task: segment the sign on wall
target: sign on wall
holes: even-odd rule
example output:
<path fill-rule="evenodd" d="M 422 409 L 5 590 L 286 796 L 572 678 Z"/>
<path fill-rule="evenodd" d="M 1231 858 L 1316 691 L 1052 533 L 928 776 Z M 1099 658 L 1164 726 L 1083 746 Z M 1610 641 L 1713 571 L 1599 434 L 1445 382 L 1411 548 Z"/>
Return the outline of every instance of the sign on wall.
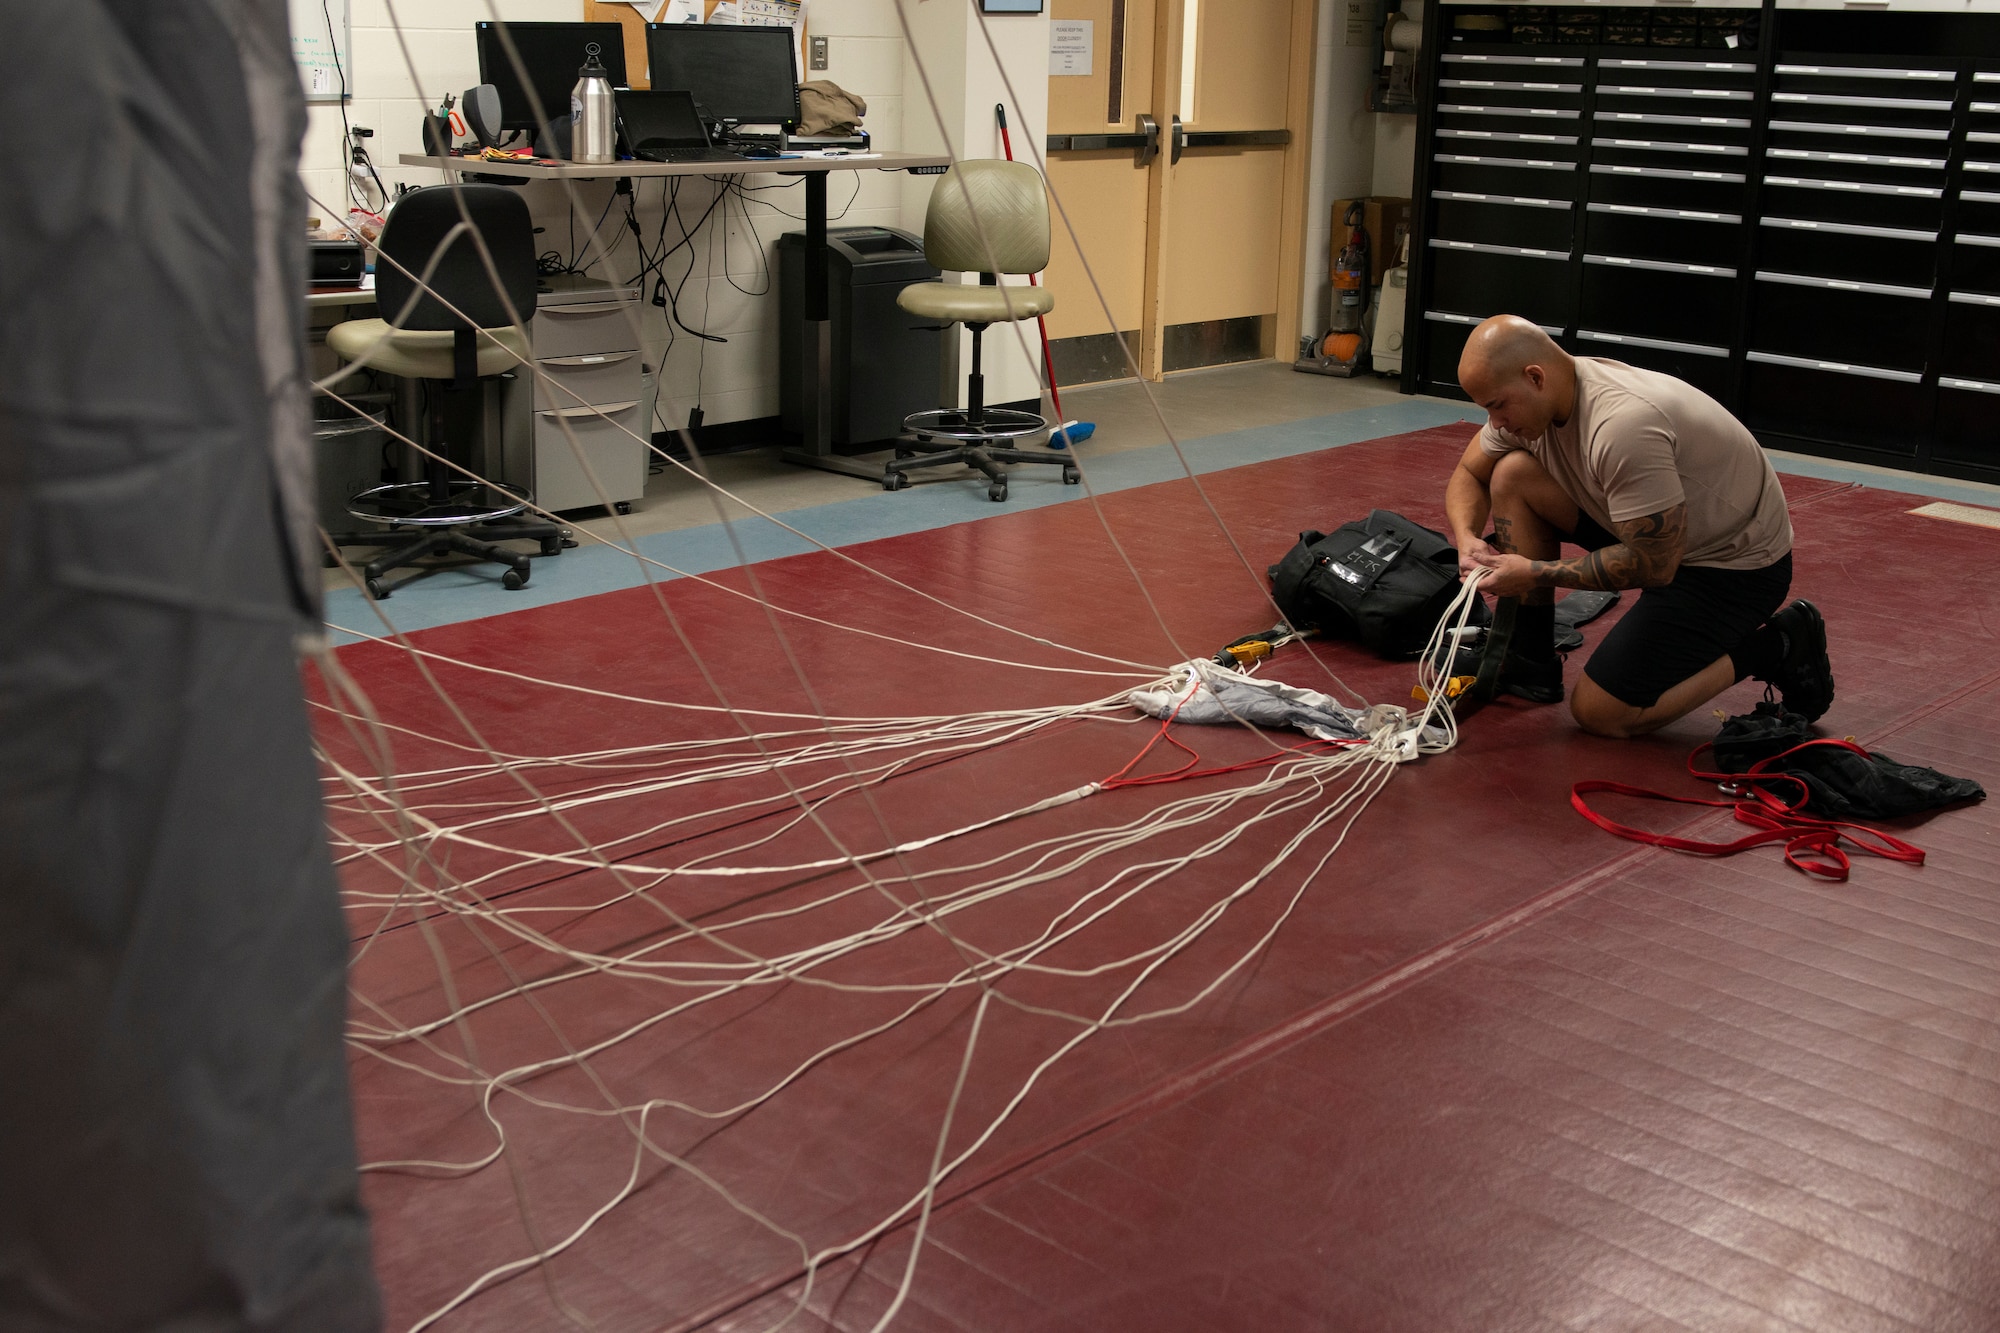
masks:
<path fill-rule="evenodd" d="M 1092 71 L 1094 24 L 1091 20 L 1053 20 L 1050 25 L 1050 50 L 1049 75 L 1054 76 L 1090 76 Z"/>

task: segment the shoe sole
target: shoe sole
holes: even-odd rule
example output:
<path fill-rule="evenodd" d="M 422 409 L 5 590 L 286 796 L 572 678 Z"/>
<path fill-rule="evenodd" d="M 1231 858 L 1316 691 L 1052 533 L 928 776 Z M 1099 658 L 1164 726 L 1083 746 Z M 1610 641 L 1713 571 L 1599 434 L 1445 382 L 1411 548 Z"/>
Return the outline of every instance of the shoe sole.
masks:
<path fill-rule="evenodd" d="M 1818 720 L 1830 707 L 1833 700 L 1835 683 L 1828 656 L 1826 630 L 1823 616 L 1811 602 L 1805 599 L 1798 599 L 1794 606 L 1803 608 L 1807 614 L 1802 617 L 1801 633 L 1809 636 L 1809 650 L 1803 655 L 1809 660 L 1820 660 L 1829 662 L 1824 673 L 1825 696 L 1823 700 L 1815 699 L 1818 707 L 1812 711 L 1792 706 L 1793 700 L 1787 697 L 1785 706 L 1805 717 L 1809 722 Z"/>
<path fill-rule="evenodd" d="M 1562 687 L 1545 687 L 1514 684 L 1503 682 L 1498 687 L 1499 693 L 1516 697 L 1533 704 L 1551 704 L 1560 703 L 1565 699 Z"/>

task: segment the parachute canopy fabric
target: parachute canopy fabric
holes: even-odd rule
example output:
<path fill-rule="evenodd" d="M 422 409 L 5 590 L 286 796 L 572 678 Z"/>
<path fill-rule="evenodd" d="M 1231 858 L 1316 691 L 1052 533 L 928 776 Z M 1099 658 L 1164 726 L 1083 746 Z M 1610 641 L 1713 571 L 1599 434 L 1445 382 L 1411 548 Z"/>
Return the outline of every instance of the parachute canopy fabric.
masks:
<path fill-rule="evenodd" d="M 1174 667 L 1169 688 L 1132 691 L 1127 700 L 1141 713 L 1173 722 L 1208 725 L 1251 723 L 1260 727 L 1295 730 L 1321 741 L 1363 741 L 1383 730 L 1408 724 L 1404 709 L 1379 705 L 1363 710 L 1350 709 L 1323 693 L 1264 678 L 1249 676 L 1206 659 L 1196 659 Z M 1444 732 L 1426 727 L 1425 740 L 1442 742 Z"/>
<path fill-rule="evenodd" d="M 313 626 L 300 502 L 307 493 L 301 310 L 303 211 L 295 158 L 304 120 L 282 0 L 7 0 L 0 4 L 0 117 L 13 129 L 0 231 L 0 825 L 0 1328 L 359 1331 L 379 1322 L 359 1199 L 342 1041 L 346 949 L 307 736 L 296 644 Z"/>

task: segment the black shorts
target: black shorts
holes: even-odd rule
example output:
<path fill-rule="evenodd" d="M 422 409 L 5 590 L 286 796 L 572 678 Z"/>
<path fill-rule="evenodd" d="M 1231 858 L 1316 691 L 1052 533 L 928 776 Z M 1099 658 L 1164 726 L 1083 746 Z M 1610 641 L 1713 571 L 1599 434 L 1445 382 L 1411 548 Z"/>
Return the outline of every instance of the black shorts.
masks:
<path fill-rule="evenodd" d="M 1728 654 L 1781 607 L 1790 588 L 1793 556 L 1789 553 L 1761 569 L 1741 570 L 1682 565 L 1669 585 L 1645 590 L 1606 635 L 1585 665 L 1585 674 L 1609 695 L 1634 708 L 1651 708 L 1668 689 L 1693 676 Z M 1619 539 L 1582 514 L 1576 532 L 1564 539 L 1589 551 L 1617 544 Z"/>

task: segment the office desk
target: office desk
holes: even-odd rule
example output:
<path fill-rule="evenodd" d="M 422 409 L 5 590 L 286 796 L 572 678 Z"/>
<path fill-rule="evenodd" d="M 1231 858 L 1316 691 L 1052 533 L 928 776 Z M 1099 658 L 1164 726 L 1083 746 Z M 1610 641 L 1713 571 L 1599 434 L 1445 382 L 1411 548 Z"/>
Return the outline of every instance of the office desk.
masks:
<path fill-rule="evenodd" d="M 801 448 L 781 451 L 786 461 L 881 482 L 881 471 L 835 455 L 832 446 L 831 339 L 827 283 L 827 177 L 832 171 L 907 170 L 948 167 L 950 159 L 943 155 L 883 152 L 864 156 L 762 159 L 733 162 L 661 163 L 637 161 L 549 166 L 468 158 L 402 154 L 398 161 L 403 165 L 533 180 L 573 180 L 765 174 L 802 175 L 806 186 L 806 259 L 804 315 L 807 322 L 805 367 L 809 383 L 801 386 L 806 419 Z"/>
<path fill-rule="evenodd" d="M 308 308 L 341 307 L 375 304 L 374 281 L 373 272 L 364 275 L 360 283 L 312 285 L 308 287 L 305 302 Z"/>

